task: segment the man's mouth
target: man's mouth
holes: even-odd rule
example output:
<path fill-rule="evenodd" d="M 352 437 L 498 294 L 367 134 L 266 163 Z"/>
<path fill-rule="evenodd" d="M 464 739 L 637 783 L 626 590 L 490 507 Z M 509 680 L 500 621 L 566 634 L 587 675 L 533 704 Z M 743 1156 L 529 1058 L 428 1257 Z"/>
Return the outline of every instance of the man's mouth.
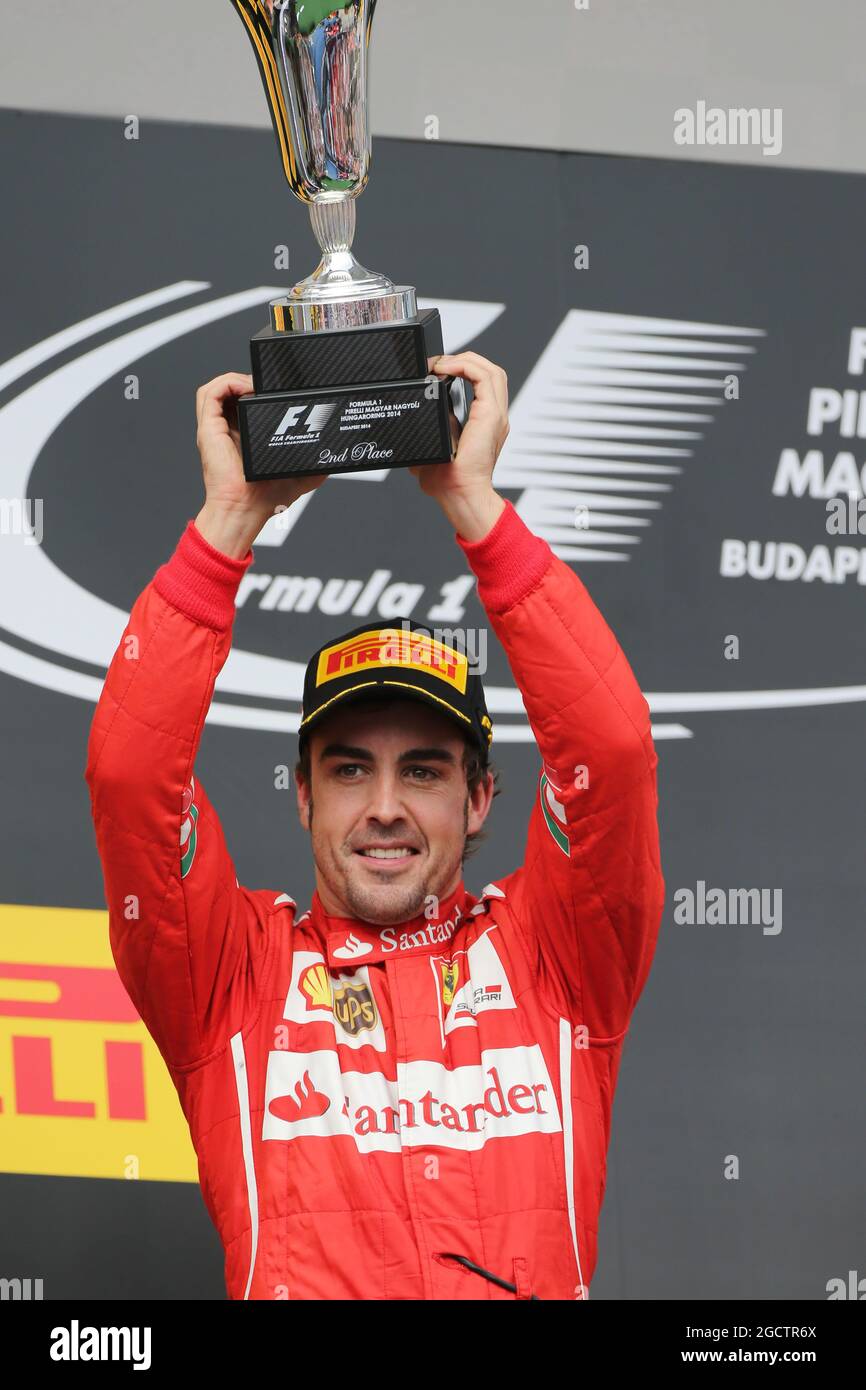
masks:
<path fill-rule="evenodd" d="M 353 852 L 371 863 L 379 864 L 398 864 L 405 863 L 420 852 L 414 847 L 407 845 L 395 845 L 391 846 L 367 846 Z"/>

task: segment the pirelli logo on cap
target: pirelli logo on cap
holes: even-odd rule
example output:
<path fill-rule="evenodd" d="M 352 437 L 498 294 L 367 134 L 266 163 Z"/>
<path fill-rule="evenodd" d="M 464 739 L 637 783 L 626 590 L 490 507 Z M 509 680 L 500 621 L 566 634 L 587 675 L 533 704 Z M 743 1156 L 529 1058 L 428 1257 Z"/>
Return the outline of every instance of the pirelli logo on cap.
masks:
<path fill-rule="evenodd" d="M 431 637 L 394 628 L 371 630 L 324 649 L 318 658 L 315 686 L 319 687 L 336 678 L 377 668 L 390 667 L 414 671 L 423 670 L 446 682 L 461 693 L 465 693 L 469 667 L 465 655 Z"/>

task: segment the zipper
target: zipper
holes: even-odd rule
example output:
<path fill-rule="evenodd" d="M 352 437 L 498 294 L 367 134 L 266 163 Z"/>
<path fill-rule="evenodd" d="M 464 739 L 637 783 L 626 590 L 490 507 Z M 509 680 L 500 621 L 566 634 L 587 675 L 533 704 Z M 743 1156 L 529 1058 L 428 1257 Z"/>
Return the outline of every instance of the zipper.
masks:
<path fill-rule="evenodd" d="M 519 1298 L 539 1301 L 538 1296 L 530 1291 L 528 1280 L 525 1276 L 525 1260 L 515 1260 L 515 1268 L 517 1273 L 524 1276 L 521 1280 L 520 1286 L 512 1283 L 496 1275 L 465 1257 L 454 1253 L 439 1252 L 436 1257 L 441 1260 L 454 1260 L 469 1271 L 487 1279 L 491 1283 L 512 1293 Z"/>

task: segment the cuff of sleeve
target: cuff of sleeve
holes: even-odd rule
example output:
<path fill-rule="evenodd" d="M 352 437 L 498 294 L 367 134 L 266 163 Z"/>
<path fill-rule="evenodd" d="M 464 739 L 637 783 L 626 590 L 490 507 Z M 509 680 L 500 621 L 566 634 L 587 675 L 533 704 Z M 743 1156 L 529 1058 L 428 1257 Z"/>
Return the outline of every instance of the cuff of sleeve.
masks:
<path fill-rule="evenodd" d="M 477 578 L 479 598 L 488 612 L 504 612 L 525 597 L 540 581 L 552 561 L 553 552 L 547 542 L 533 533 L 521 519 L 511 502 L 506 500 L 505 509 L 486 536 L 475 542 L 466 541 L 455 532 L 455 537 Z"/>
<path fill-rule="evenodd" d="M 159 569 L 154 577 L 153 586 L 166 601 L 195 622 L 221 631 L 230 628 L 234 618 L 236 594 L 241 580 L 254 558 L 252 548 L 243 559 L 232 558 L 215 549 L 201 534 L 191 518 L 170 560 Z"/>

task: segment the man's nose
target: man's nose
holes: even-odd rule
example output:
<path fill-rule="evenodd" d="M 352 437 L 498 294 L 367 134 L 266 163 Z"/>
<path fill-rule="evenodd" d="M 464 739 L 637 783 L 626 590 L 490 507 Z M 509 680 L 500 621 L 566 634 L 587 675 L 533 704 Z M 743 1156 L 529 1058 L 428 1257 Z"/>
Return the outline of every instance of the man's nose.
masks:
<path fill-rule="evenodd" d="M 367 808 L 368 815 L 381 821 L 387 822 L 404 816 L 403 790 L 399 772 L 379 771 L 372 780 L 371 785 L 370 797 Z"/>

